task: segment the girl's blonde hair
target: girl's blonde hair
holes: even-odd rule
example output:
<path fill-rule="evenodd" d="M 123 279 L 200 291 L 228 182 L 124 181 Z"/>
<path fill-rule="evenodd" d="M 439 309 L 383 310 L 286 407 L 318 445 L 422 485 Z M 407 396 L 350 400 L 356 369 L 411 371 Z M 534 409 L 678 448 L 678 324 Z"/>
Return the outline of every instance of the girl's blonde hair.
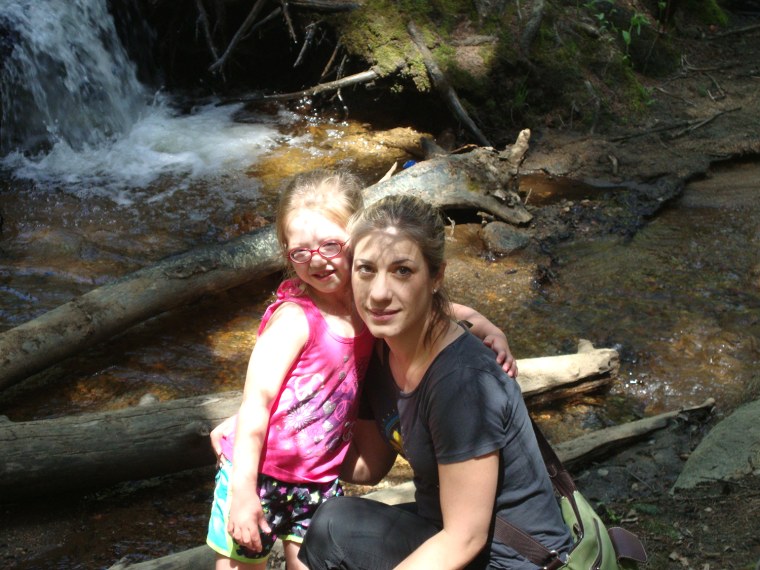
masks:
<path fill-rule="evenodd" d="M 349 223 L 350 240 L 355 244 L 374 231 L 383 231 L 392 227 L 402 236 L 412 241 L 419 247 L 431 278 L 438 277 L 445 264 L 445 226 L 442 216 L 436 207 L 414 196 L 404 195 L 386 196 L 355 215 Z M 425 334 L 425 343 L 431 343 L 446 330 L 444 326 L 451 318 L 451 307 L 447 293 L 442 282 L 432 295 L 431 319 Z"/>
<path fill-rule="evenodd" d="M 285 256 L 288 246 L 285 231 L 288 216 L 297 209 L 308 209 L 319 212 L 341 226 L 346 226 L 353 215 L 360 211 L 363 205 L 362 184 L 356 176 L 343 171 L 330 171 L 323 168 L 295 176 L 285 188 L 280 196 L 275 223 L 277 239 Z"/>

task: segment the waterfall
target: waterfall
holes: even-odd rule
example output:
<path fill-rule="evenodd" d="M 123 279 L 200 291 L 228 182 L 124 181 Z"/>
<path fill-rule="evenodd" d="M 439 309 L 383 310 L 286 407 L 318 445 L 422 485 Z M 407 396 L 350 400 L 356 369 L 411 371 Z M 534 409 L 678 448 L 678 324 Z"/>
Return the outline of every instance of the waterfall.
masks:
<path fill-rule="evenodd" d="M 63 143 L 76 150 L 100 145 L 127 132 L 136 121 L 147 100 L 146 90 L 137 80 L 135 67 L 128 57 L 119 39 L 105 0 L 5 0 L 0 6 L 0 100 L 2 107 L 0 141 L 0 156 L 14 151 L 29 154 L 48 150 L 58 143 Z"/>
<path fill-rule="evenodd" d="M 171 184 L 169 194 L 198 180 L 222 176 L 250 188 L 251 184 L 244 172 L 267 150 L 290 139 L 278 132 L 294 118 L 283 110 L 273 115 L 247 112 L 243 123 L 234 118 L 243 105 L 216 106 L 210 99 L 190 107 L 183 101 L 183 112 L 177 111 L 171 93 L 151 92 L 137 80 L 137 70 L 121 42 L 106 0 L 0 0 L 0 101 L 2 108 L 0 131 L 0 176 L 32 181 L 36 189 L 47 193 L 58 188 L 84 197 L 96 194 L 126 205 L 145 198 L 147 188 L 160 179 Z"/>

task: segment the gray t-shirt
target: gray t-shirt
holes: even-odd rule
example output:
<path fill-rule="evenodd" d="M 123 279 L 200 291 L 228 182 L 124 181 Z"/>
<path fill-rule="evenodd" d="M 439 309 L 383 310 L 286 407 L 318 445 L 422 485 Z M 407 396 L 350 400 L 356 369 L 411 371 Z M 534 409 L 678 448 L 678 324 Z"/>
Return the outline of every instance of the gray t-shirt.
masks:
<path fill-rule="evenodd" d="M 494 511 L 548 547 L 563 552 L 571 546 L 571 538 L 561 516 L 557 501 L 536 441 L 530 419 L 517 382 L 506 375 L 496 361 L 493 352 L 467 332 L 445 348 L 435 359 L 414 392 L 402 393 L 396 386 L 387 364 L 371 363 L 364 385 L 362 418 L 375 418 L 387 440 L 408 460 L 414 472 L 418 513 L 438 526 L 442 525 L 439 492 L 438 465 L 464 461 L 499 450 L 501 470 Z M 507 546 L 492 540 L 490 562 L 494 568 L 536 568 Z"/>

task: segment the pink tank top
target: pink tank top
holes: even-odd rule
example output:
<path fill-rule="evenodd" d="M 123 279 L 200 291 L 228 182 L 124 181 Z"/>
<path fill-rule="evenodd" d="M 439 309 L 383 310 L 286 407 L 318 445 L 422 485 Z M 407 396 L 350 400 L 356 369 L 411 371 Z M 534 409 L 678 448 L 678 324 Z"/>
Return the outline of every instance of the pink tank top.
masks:
<path fill-rule="evenodd" d="M 374 338 L 366 327 L 354 338 L 341 337 L 330 330 L 326 321 L 311 299 L 299 290 L 300 280 L 285 280 L 278 289 L 276 301 L 266 309 L 259 328 L 260 335 L 274 312 L 283 302 L 294 302 L 302 308 L 309 324 L 309 337 L 300 354 L 289 371 L 273 406 L 266 439 L 258 471 L 286 482 L 304 482 L 323 483 L 337 478 L 351 438 L 353 425 L 357 416 L 360 385 L 364 377 L 374 344 Z M 234 433 L 222 440 L 223 455 L 233 461 Z"/>

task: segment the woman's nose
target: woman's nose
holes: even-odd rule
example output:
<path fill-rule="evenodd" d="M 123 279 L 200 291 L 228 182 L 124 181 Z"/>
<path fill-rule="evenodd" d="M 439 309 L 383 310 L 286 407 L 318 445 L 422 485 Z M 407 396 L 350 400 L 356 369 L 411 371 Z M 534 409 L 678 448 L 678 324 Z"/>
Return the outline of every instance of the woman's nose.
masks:
<path fill-rule="evenodd" d="M 386 277 L 382 274 L 378 274 L 372 281 L 370 289 L 370 296 L 374 301 L 388 300 L 391 295 L 391 291 L 388 285 Z"/>

